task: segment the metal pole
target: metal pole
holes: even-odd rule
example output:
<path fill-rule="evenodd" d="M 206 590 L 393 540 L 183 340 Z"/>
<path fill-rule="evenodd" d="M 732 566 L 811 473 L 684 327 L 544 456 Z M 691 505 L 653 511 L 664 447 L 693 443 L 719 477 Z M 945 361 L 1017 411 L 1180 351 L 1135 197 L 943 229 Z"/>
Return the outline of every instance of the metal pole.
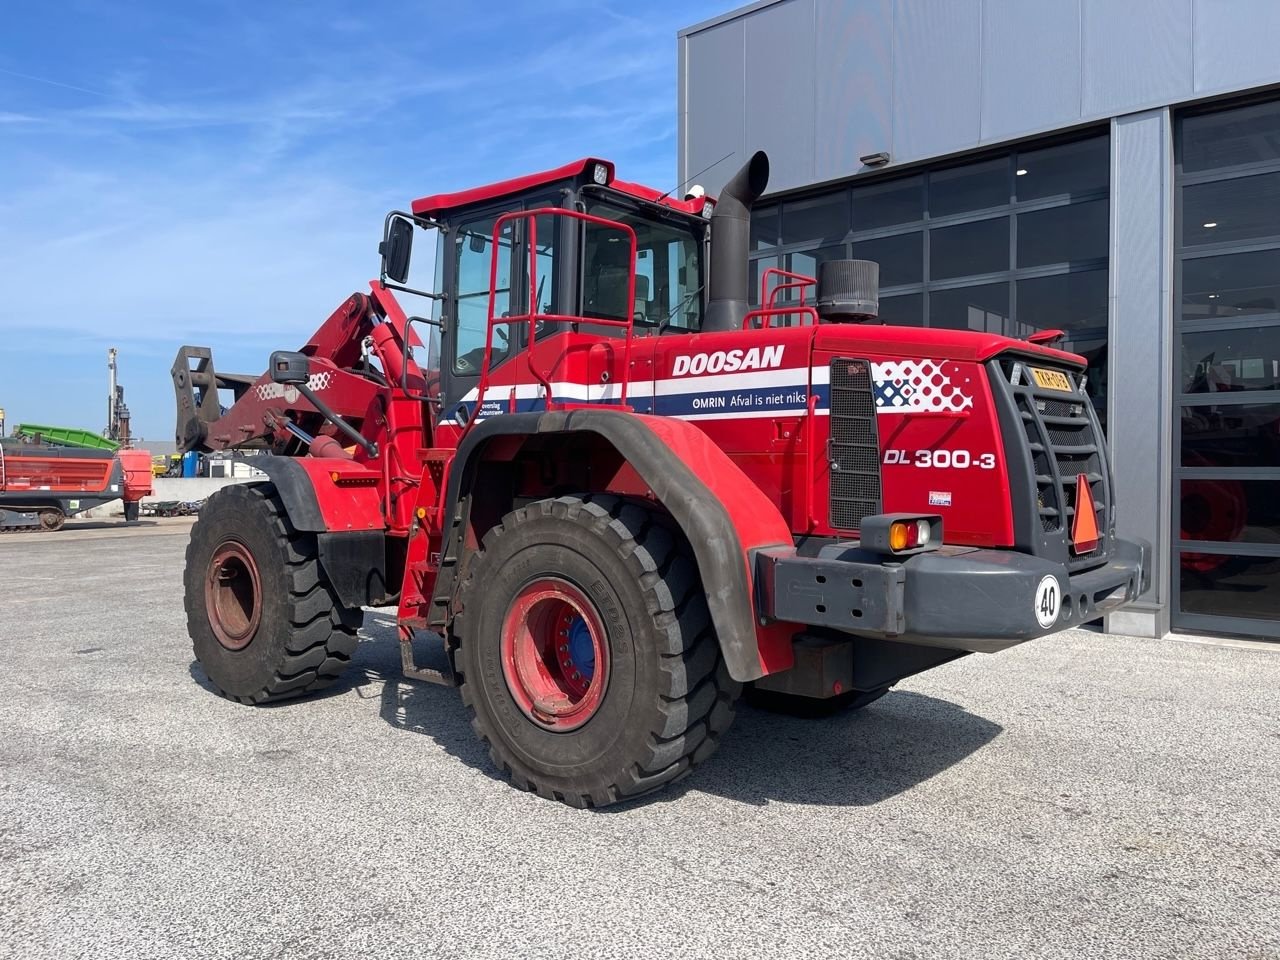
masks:
<path fill-rule="evenodd" d="M 116 439 L 117 420 L 117 411 L 116 407 L 117 399 L 117 349 L 113 347 L 108 349 L 109 388 L 108 401 L 108 420 L 106 432 L 106 436 L 112 439 Z"/>

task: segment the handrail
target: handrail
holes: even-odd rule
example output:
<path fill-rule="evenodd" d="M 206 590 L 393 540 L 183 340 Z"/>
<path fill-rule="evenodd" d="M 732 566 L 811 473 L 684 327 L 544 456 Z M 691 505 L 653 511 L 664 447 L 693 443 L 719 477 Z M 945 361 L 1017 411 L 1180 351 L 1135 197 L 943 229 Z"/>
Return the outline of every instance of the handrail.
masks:
<path fill-rule="evenodd" d="M 479 419 L 485 403 L 492 357 L 493 331 L 497 325 L 513 326 L 528 323 L 527 362 L 531 373 L 544 390 L 547 410 L 555 409 L 550 376 L 536 367 L 532 356 L 538 322 L 566 322 L 625 328 L 623 363 L 624 374 L 620 380 L 620 406 L 626 407 L 634 329 L 635 269 L 638 245 L 634 229 L 627 224 L 575 210 L 560 208 L 538 208 L 530 210 L 509 212 L 498 217 L 494 226 L 490 276 L 489 302 L 484 353 L 477 390 L 476 409 L 467 419 L 462 431 L 463 438 Z M 626 320 L 536 313 L 538 295 L 536 219 L 541 216 L 564 217 L 622 232 L 628 238 L 630 250 L 626 305 Z M 528 220 L 528 272 L 530 313 L 511 316 L 495 316 L 496 296 L 501 232 L 506 224 L 518 220 Z"/>
<path fill-rule="evenodd" d="M 747 313 L 743 321 L 743 329 L 750 329 L 751 320 L 759 318 L 762 322 L 760 328 L 770 328 L 770 319 L 774 316 L 800 314 L 810 317 L 815 325 L 820 321 L 815 309 L 805 304 L 804 288 L 816 285 L 816 278 L 770 266 L 762 273 L 760 299 L 761 307 Z M 790 289 L 799 289 L 799 302 L 794 306 L 779 307 L 776 302 L 778 292 Z M 772 275 L 788 279 L 770 289 L 768 283 Z"/>
<path fill-rule="evenodd" d="M 779 290 L 797 287 L 801 288 L 800 305 L 804 304 L 803 287 L 816 285 L 816 278 L 775 267 L 765 269 L 761 277 L 761 293 L 760 302 L 767 307 L 775 306 L 773 300 Z M 768 288 L 768 282 L 771 275 L 786 278 L 790 281 L 779 285 L 770 292 Z"/>
<path fill-rule="evenodd" d="M 750 311 L 743 317 L 743 330 L 753 329 L 751 325 L 754 319 L 762 319 L 761 329 L 766 329 L 770 327 L 769 321 L 771 317 L 778 316 L 802 314 L 810 319 L 812 324 L 816 325 L 820 322 L 819 315 L 813 306 L 789 305 L 781 307 L 759 308 Z"/>

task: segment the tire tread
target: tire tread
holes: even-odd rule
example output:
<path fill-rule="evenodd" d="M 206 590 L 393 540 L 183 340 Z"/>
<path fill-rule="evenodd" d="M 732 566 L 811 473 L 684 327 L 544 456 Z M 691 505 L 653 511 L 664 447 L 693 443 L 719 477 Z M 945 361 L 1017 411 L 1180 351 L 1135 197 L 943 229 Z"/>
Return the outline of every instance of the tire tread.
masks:
<path fill-rule="evenodd" d="M 223 697 L 246 704 L 264 704 L 306 695 L 330 687 L 347 667 L 358 642 L 358 631 L 364 612 L 343 607 L 320 566 L 315 535 L 296 530 L 273 486 L 269 484 L 232 485 L 212 496 L 243 501 L 238 507 L 247 517 L 264 510 L 268 527 L 286 565 L 285 579 L 289 587 L 288 635 L 285 639 L 284 652 L 259 690 L 247 695 L 234 695 L 223 689 L 210 677 L 211 686 Z M 197 618 L 207 615 L 199 601 L 188 590 L 185 602 L 189 629 L 194 637 Z M 186 559 L 188 566 L 195 561 L 200 523 L 198 519 L 187 548 Z"/>
<path fill-rule="evenodd" d="M 666 687 L 656 696 L 659 721 L 649 733 L 646 754 L 624 768 L 615 782 L 586 792 L 566 790 L 562 784 L 541 783 L 517 771 L 476 709 L 474 693 L 463 671 L 458 673 L 462 698 L 470 714 L 472 727 L 489 749 L 491 760 L 517 787 L 572 806 L 599 807 L 647 794 L 683 777 L 712 755 L 732 721 L 741 686 L 729 676 L 718 646 L 691 548 L 669 516 L 614 495 L 587 494 L 542 500 L 511 512 L 482 537 L 480 552 L 492 549 L 511 528 L 537 517 L 553 517 L 581 525 L 601 535 L 634 574 L 641 587 L 659 645 L 659 675 Z M 468 632 L 467 600 L 483 589 L 476 578 L 481 564 L 472 562 L 459 591 L 459 609 L 447 637 L 454 662 Z"/>

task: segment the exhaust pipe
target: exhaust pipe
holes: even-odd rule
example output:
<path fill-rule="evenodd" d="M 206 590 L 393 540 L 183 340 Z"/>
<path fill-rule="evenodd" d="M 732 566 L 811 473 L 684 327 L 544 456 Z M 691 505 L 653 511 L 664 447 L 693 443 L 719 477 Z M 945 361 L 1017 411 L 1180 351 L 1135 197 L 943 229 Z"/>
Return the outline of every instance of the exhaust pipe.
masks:
<path fill-rule="evenodd" d="M 708 306 L 702 329 L 706 331 L 739 330 L 748 311 L 750 298 L 748 260 L 751 207 L 768 186 L 769 162 L 766 152 L 757 151 L 726 185 L 720 193 L 711 219 L 711 250 Z"/>

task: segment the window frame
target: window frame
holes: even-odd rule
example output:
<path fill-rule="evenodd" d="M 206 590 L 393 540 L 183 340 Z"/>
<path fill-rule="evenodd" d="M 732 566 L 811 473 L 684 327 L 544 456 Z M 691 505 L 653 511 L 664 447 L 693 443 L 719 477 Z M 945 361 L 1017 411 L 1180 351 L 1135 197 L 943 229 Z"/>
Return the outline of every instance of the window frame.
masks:
<path fill-rule="evenodd" d="M 1182 353 L 1184 335 L 1248 329 L 1273 329 L 1280 339 L 1280 308 L 1260 313 L 1188 318 L 1184 314 L 1185 268 L 1188 263 L 1208 258 L 1280 250 L 1280 228 L 1274 235 L 1209 243 L 1186 243 L 1185 231 L 1184 190 L 1190 187 L 1280 171 L 1280 149 L 1272 159 L 1183 172 L 1185 123 L 1196 118 L 1276 101 L 1275 94 L 1203 105 L 1176 112 L 1173 123 L 1174 164 L 1173 179 L 1173 278 L 1171 376 L 1172 407 L 1170 543 L 1171 621 L 1178 628 L 1274 638 L 1280 620 L 1264 620 L 1221 613 L 1195 613 L 1184 610 L 1182 595 L 1182 554 L 1196 554 L 1280 561 L 1280 543 L 1190 540 L 1182 537 L 1182 486 L 1187 480 L 1256 480 L 1280 484 L 1280 467 L 1184 466 L 1182 419 L 1187 408 L 1256 405 L 1280 407 L 1280 391 L 1273 389 L 1188 393 L 1183 382 Z"/>
<path fill-rule="evenodd" d="M 675 232 L 687 233 L 697 252 L 698 272 L 697 282 L 684 297 L 697 293 L 689 303 L 698 307 L 698 323 L 696 327 L 677 326 L 673 323 L 661 324 L 636 323 L 635 328 L 639 335 L 655 335 L 660 326 L 664 334 L 695 334 L 701 332 L 706 315 L 707 294 L 709 222 L 703 218 L 694 218 L 656 203 L 650 204 L 624 193 L 605 187 L 588 186 L 581 189 L 579 203 L 581 211 L 609 219 L 615 219 L 608 210 L 593 209 L 596 205 L 604 204 L 615 208 L 615 212 L 631 213 L 640 218 L 653 222 L 663 222 Z M 586 300 L 585 225 L 578 232 L 577 313 L 582 314 Z M 584 318 L 584 325 L 590 322 L 589 318 Z M 637 262 L 640 247 L 637 243 Z M 638 261 L 636 267 L 639 276 Z"/>
<path fill-rule="evenodd" d="M 534 194 L 509 198 L 504 201 L 453 212 L 448 219 L 448 231 L 441 238 L 441 244 L 450 247 L 443 259 L 443 290 L 446 294 L 441 311 L 441 395 L 446 408 L 461 401 L 467 392 L 479 383 L 479 372 L 457 371 L 458 345 L 458 258 L 454 251 L 462 227 L 480 220 L 495 219 L 507 213 L 546 207 L 561 208 L 568 206 L 569 192 L 555 185 Z M 576 248 L 567 243 L 563 223 L 567 218 L 560 217 L 555 236 L 557 265 L 554 270 L 552 294 L 553 302 L 562 302 L 567 267 L 576 255 Z M 513 253 L 523 245 L 519 239 L 513 247 L 512 291 L 527 285 L 527 257 Z M 491 369 L 496 369 L 528 348 L 525 326 L 514 325 L 513 346 Z M 487 320 L 488 305 L 486 300 L 485 315 Z"/>

